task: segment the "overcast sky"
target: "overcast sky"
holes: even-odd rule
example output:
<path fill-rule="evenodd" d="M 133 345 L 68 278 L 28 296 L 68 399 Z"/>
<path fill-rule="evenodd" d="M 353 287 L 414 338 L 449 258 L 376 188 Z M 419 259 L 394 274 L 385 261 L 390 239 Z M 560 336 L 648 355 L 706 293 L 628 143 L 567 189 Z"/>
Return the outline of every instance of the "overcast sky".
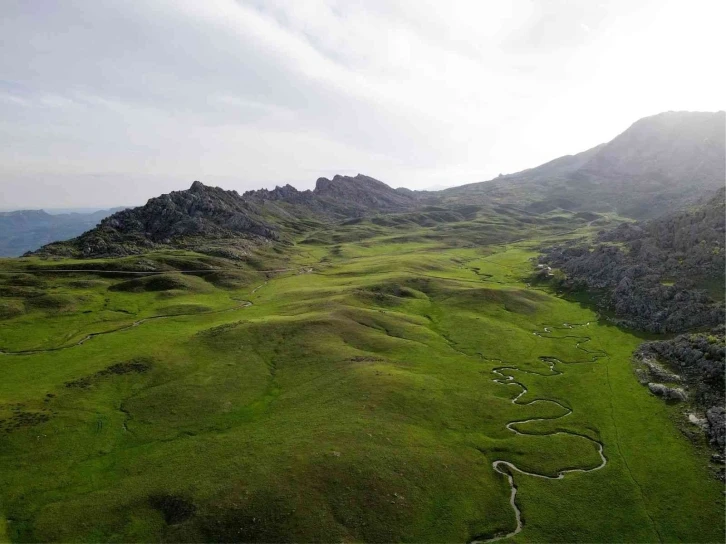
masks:
<path fill-rule="evenodd" d="M 1 0 L 0 15 L 0 208 L 81 207 L 137 204 L 166 191 L 185 188 L 195 179 L 238 191 L 287 183 L 310 189 L 318 177 L 362 172 L 399 187 L 425 188 L 481 181 L 536 165 L 562 155 L 578 152 L 615 137 L 638 118 L 668 110 L 724 110 L 724 2 L 692 0 L 511 0 L 505 1 L 409 0 L 86 0 Z"/>

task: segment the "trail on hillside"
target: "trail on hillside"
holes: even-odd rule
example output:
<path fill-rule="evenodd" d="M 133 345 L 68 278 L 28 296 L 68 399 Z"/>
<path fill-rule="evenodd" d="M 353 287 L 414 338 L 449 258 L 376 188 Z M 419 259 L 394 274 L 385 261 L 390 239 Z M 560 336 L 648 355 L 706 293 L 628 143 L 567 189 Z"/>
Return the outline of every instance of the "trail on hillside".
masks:
<path fill-rule="evenodd" d="M 242 301 L 242 303 L 233 307 L 201 312 L 178 313 L 158 315 L 140 319 L 121 327 L 105 331 L 88 334 L 78 341 L 74 343 L 52 348 L 27 350 L 11 351 L 0 350 L 0 355 L 5 355 L 9 356 L 14 355 L 31 355 L 41 353 L 55 352 L 68 349 L 79 346 L 96 337 L 125 331 L 136 327 L 148 321 L 177 317 L 192 316 L 197 316 L 229 312 L 252 306 L 252 301 Z"/>
<path fill-rule="evenodd" d="M 241 303 L 232 307 L 206 311 L 202 312 L 176 313 L 151 316 L 137 320 L 131 323 L 111 330 L 87 334 L 77 342 L 52 348 L 11 351 L 0 350 L 0 355 L 13 356 L 32 355 L 42 353 L 50 353 L 68 349 L 79 346 L 96 337 L 125 331 L 136 327 L 148 321 L 188 316 L 197 316 L 215 314 L 229 312 L 242 309 L 253 305 L 252 301 L 242 300 Z M 251 295 L 256 293 L 259 289 L 265 286 L 269 282 L 265 281 L 250 292 Z"/>
<path fill-rule="evenodd" d="M 597 466 L 589 468 L 568 468 L 557 472 L 554 476 L 523 470 L 511 462 L 500 459 L 492 461 L 493 469 L 507 478 L 510 486 L 510 504 L 514 512 L 516 524 L 514 530 L 505 534 L 499 533 L 487 538 L 475 537 L 470 544 L 482 544 L 496 541 L 511 537 L 521 532 L 523 527 L 522 514 L 516 502 L 517 488 L 514 478 L 514 473 L 550 480 L 556 480 L 564 478 L 566 474 L 578 472 L 584 473 L 597 471 L 605 467 L 608 460 L 605 455 L 603 443 L 586 435 L 571 431 L 560 430 L 551 432 L 528 432 L 519 430 L 514 426 L 536 421 L 549 421 L 562 419 L 572 414 L 572 410 L 559 401 L 551 399 L 537 399 L 527 402 L 521 402 L 520 398 L 528 392 L 528 388 L 506 371 L 513 371 L 545 377 L 554 377 L 564 374 L 555 367 L 559 364 L 595 363 L 599 359 L 608 356 L 603 350 L 589 350 L 581 346 L 592 339 L 588 336 L 567 335 L 559 336 L 552 336 L 553 329 L 567 330 L 588 326 L 590 322 L 583 324 L 565 324 L 561 327 L 544 327 L 542 331 L 533 332 L 537 337 L 556 339 L 576 339 L 575 348 L 588 354 L 588 359 L 580 361 L 565 361 L 549 356 L 542 356 L 538 359 L 548 367 L 547 373 L 525 370 L 499 359 L 491 358 L 479 352 L 483 359 L 500 362 L 504 365 L 491 369 L 495 376 L 492 380 L 500 385 L 520 387 L 521 391 L 510 401 L 514 404 L 525 406 L 544 403 L 554 404 L 563 410 L 562 414 L 552 417 L 538 417 L 511 421 L 506 424 L 506 429 L 518 435 L 543 436 L 568 435 L 580 437 L 589 441 L 596 445 L 601 461 Z"/>

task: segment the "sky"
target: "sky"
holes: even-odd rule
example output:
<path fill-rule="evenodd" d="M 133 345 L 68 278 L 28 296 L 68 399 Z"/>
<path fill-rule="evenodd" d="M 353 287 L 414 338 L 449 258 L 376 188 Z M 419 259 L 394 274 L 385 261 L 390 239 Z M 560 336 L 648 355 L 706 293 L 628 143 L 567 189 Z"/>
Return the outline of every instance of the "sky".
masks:
<path fill-rule="evenodd" d="M 64 0 L 3 0 L 0 4 L 0 209 L 98 207 L 140 204 L 161 193 L 187 188 L 194 180 L 240 191 L 289 183 L 300 189 L 313 188 L 316 178 L 365 173 L 396 187 L 437 188 L 487 180 L 581 151 L 611 139 L 641 117 L 671 110 L 717 111 L 726 107 L 726 72 L 723 68 L 725 4 L 722 0 L 513 0 L 497 2 L 451 0 Z"/>

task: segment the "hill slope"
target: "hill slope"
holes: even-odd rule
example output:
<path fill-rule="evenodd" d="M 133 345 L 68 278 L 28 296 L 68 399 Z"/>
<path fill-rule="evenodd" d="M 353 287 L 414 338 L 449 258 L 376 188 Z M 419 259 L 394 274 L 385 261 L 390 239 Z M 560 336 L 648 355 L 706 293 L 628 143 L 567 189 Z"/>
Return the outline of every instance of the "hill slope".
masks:
<path fill-rule="evenodd" d="M 500 206 L 483 216 L 468 207 L 455 212 L 430 209 L 341 222 L 298 237 L 296 247 L 261 248 L 259 266 L 180 251 L 154 251 L 142 257 L 81 261 L 6 260 L 1 277 L 0 364 L 0 515 L 12 542 L 479 542 L 521 530 L 518 540 L 533 542 L 717 542 L 723 535 L 723 485 L 710 477 L 710 453 L 696 451 L 672 423 L 682 408 L 659 402 L 635 381 L 629 359 L 640 338 L 598 320 L 593 310 L 530 286 L 532 246 L 574 236 L 573 229 L 587 220 L 556 213 L 549 220 Z M 157 263 L 146 276 L 136 270 Z"/>
<path fill-rule="evenodd" d="M 725 132 L 726 112 L 666 112 L 639 120 L 612 141 L 576 155 L 563 157 L 529 170 L 501 177 L 491 181 L 451 188 L 431 197 L 446 202 L 493 200 L 527 207 L 532 211 L 546 211 L 558 208 L 604 212 L 609 211 L 640 219 L 654 217 L 695 201 L 705 192 L 723 187 L 726 177 Z"/>

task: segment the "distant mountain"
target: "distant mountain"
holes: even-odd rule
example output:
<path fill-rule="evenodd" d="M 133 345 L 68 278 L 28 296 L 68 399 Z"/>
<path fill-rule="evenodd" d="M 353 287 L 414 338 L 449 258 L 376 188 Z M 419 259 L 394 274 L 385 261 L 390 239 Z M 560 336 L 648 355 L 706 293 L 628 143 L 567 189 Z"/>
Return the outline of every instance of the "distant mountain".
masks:
<path fill-rule="evenodd" d="M 7 212 L 0 212 L 0 257 L 12 257 L 21 255 L 26 252 L 34 250 L 50 242 L 72 238 L 97 225 L 102 219 L 124 208 L 116 208 L 108 210 L 102 210 L 91 213 L 74 213 L 50 214 L 42 210 L 23 210 Z"/>
<path fill-rule="evenodd" d="M 319 225 L 324 221 L 339 220 L 361 217 L 369 213 L 404 211 L 417 207 L 417 200 L 412 191 L 394 189 L 375 179 L 360 174 L 355 177 L 336 176 L 331 180 L 324 178 L 318 179 L 314 190 L 299 191 L 288 185 L 270 190 L 249 191 L 241 195 L 235 191 L 228 191 L 195 181 L 188 190 L 171 192 L 151 199 L 143 206 L 118 212 L 105 219 L 95 228 L 72 240 L 47 245 L 38 252 L 43 255 L 90 256 L 118 256 L 138 253 L 161 247 L 181 247 L 207 251 L 221 240 L 232 241 L 238 252 L 245 253 L 250 244 L 284 241 L 292 234 Z"/>
<path fill-rule="evenodd" d="M 413 191 L 405 189 L 394 189 L 380 181 L 368 176 L 360 174 L 354 177 L 335 175 L 332 180 L 325 178 L 318 179 L 314 190 L 299 191 L 290 185 L 270 191 L 264 190 L 251 191 L 244 193 L 243 198 L 258 202 L 276 202 L 296 206 L 296 213 L 312 212 L 320 219 L 348 219 L 363 216 L 367 214 L 405 211 L 417 207 L 417 200 Z"/>
<path fill-rule="evenodd" d="M 98 256 L 134 254 L 160 247 L 179 247 L 216 252 L 217 241 L 225 240 L 243 254 L 253 244 L 292 240 L 292 236 L 330 221 L 345 220 L 376 214 L 413 211 L 426 206 L 450 207 L 505 205 L 536 215 L 560 208 L 573 211 L 610 212 L 641 219 L 654 217 L 679 208 L 724 185 L 726 175 L 724 145 L 725 113 L 669 112 L 640 120 L 612 141 L 573 156 L 562 157 L 535 168 L 487 182 L 472 184 L 434 192 L 392 188 L 377 179 L 362 175 L 318 179 L 314 190 L 299 191 L 290 185 L 269 190 L 249 191 L 243 194 L 207 186 L 197 181 L 187 191 L 177 191 L 150 199 L 144 206 L 123 211 L 105 219 L 98 227 L 73 240 L 45 246 L 40 253 L 46 255 Z"/>
<path fill-rule="evenodd" d="M 723 187 L 726 180 L 726 112 L 714 112 L 667 112 L 639 120 L 624 132 L 611 141 L 573 156 L 562 157 L 530 170 L 499 177 L 494 180 L 457 187 L 429 195 L 428 199 L 443 202 L 461 202 L 494 201 L 517 205 L 537 213 L 560 208 L 576 211 L 612 212 L 639 219 L 654 217 L 696 201 L 706 192 Z"/>

